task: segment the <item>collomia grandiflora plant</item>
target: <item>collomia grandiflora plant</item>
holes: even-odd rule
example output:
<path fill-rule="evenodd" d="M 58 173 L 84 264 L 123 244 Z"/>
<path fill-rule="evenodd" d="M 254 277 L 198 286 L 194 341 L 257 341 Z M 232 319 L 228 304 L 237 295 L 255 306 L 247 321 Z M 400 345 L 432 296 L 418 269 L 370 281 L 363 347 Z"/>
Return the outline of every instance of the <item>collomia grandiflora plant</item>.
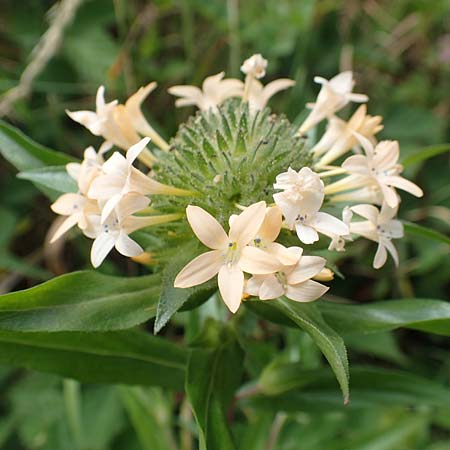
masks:
<path fill-rule="evenodd" d="M 264 85 L 260 80 L 265 76 L 267 61 L 259 54 L 246 59 L 241 68 L 246 80 L 224 78 L 224 72 L 206 78 L 201 89 L 193 86 L 173 86 L 168 92 L 178 97 L 174 105 L 179 107 L 194 105 L 200 110 L 180 126 L 177 133 L 168 143 L 152 128 L 141 112 L 141 104 L 157 85 L 152 83 L 140 89 L 123 104 L 104 101 L 104 87 L 98 88 L 95 112 L 87 111 L 67 112 L 71 118 L 105 141 L 97 153 L 92 147 L 86 149 L 83 162 L 67 164 L 67 171 L 78 183 L 78 192 L 61 195 L 51 207 L 55 213 L 67 216 L 53 235 L 54 242 L 75 224 L 87 238 L 93 239 L 91 262 L 97 268 L 114 247 L 121 255 L 164 266 L 168 254 L 178 254 L 185 264 L 173 279 L 173 286 L 181 289 L 200 285 L 216 278 L 221 297 L 230 311 L 236 314 L 243 300 L 250 298 L 269 300 L 284 297 L 296 302 L 311 302 L 321 297 L 329 288 L 321 283 L 333 280 L 333 276 L 323 252 L 318 256 L 313 245 L 323 238 L 330 252 L 342 251 L 357 238 L 365 238 L 378 243 L 372 266 L 379 268 L 385 264 L 388 252 L 398 265 L 398 255 L 392 240 L 403 237 L 402 224 L 396 217 L 400 201 L 396 188 L 419 197 L 423 195 L 421 189 L 401 176 L 398 141 L 376 141 L 376 135 L 383 128 L 380 117 L 367 114 L 367 95 L 353 93 L 354 82 L 352 72 L 343 72 L 329 80 L 319 77 L 314 79 L 321 87 L 316 101 L 308 106 L 310 113 L 300 127 L 295 126 L 283 115 L 272 113 L 267 104 L 270 98 L 279 91 L 295 87 L 291 79 L 279 79 Z M 151 257 L 130 235 L 139 229 L 165 244 L 145 249 L 152 252 Z M 326 130 L 318 142 L 311 146 L 306 135 L 323 120 L 329 121 Z M 348 122 L 335 115 L 350 102 L 360 104 Z"/>

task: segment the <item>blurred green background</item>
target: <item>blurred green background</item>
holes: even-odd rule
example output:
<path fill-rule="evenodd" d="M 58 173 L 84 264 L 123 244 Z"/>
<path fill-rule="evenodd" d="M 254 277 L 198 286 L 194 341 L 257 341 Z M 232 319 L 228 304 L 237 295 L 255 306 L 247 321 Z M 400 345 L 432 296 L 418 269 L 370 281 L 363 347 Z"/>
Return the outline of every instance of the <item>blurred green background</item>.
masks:
<path fill-rule="evenodd" d="M 3 118 L 46 146 L 80 157 L 85 147 L 102 143 L 68 118 L 64 110 L 93 109 L 97 87 L 104 83 L 108 99 L 124 100 L 140 86 L 156 79 L 159 87 L 144 104 L 145 116 L 168 139 L 193 110 L 175 110 L 173 98 L 165 91 L 174 84 L 200 84 L 206 76 L 225 70 L 228 76 L 239 76 L 239 64 L 252 53 L 261 53 L 270 61 L 265 81 L 285 76 L 297 80 L 296 88 L 276 96 L 270 103 L 275 112 L 284 112 L 293 122 L 305 116 L 304 103 L 313 101 L 318 91 L 312 80 L 315 74 L 329 78 L 341 70 L 354 69 L 357 85 L 354 91 L 369 94 L 369 113 L 385 116 L 381 138 L 399 139 L 403 158 L 427 147 L 450 141 L 450 0 L 188 0 L 168 1 L 85 0 L 81 2 L 72 23 L 65 30 L 60 48 L 33 83 L 30 95 L 13 103 Z M 182 428 L 171 416 L 178 407 L 176 399 L 155 389 L 85 386 L 53 376 L 0 369 L 0 449 L 89 450 L 177 449 L 164 431 Z M 280 415 L 275 417 L 281 431 L 274 445 L 248 437 L 242 450 L 330 450 L 450 450 L 450 410 L 437 410 L 426 404 L 411 409 L 399 406 L 351 412 Z M 88 243 L 76 239 L 65 248 L 49 250 L 42 244 L 54 218 L 47 201 L 30 183 L 16 178 L 14 169 L 2 160 L 0 167 L 0 293 L 31 286 L 58 273 L 88 267 Z M 390 264 L 378 272 L 371 269 L 374 246 L 367 242 L 357 242 L 349 248 L 340 267 L 347 279 L 335 279 L 332 294 L 361 302 L 407 296 L 448 299 L 450 264 L 449 246 L 430 240 L 415 238 L 399 242 L 401 266 L 396 272 Z M 348 341 L 351 362 L 369 362 L 388 367 L 400 367 L 442 382 L 449 382 L 448 342 L 441 338 L 407 330 L 366 340 Z M 38 41 L 50 24 L 58 3 L 41 0 L 2 0 L 0 20 L 0 93 L 15 87 Z M 450 227 L 450 193 L 448 153 L 409 168 L 407 174 L 423 187 L 426 196 L 420 200 L 404 197 L 400 216 L 448 234 Z M 273 417 L 256 416 L 253 431 L 267 437 Z M 112 261 L 102 271 L 136 273 L 135 265 Z M 303 347 L 313 366 L 320 357 L 305 337 Z"/>

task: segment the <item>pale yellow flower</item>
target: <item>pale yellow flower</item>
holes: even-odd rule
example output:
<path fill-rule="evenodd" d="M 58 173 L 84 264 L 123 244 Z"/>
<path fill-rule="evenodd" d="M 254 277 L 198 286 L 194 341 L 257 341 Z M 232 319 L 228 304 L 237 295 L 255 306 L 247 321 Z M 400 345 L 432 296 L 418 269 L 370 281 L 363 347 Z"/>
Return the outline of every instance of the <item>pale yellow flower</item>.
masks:
<path fill-rule="evenodd" d="M 369 183 L 374 184 L 378 187 L 383 194 L 386 203 L 392 208 L 397 207 L 399 201 L 395 188 L 404 190 L 417 197 L 423 197 L 423 192 L 417 185 L 399 175 L 402 171 L 402 166 L 398 164 L 399 154 L 399 146 L 397 141 L 382 141 L 374 148 L 371 142 L 363 136 L 356 134 L 356 136 L 365 150 L 366 155 L 353 155 L 346 159 L 342 165 L 342 168 L 354 175 L 361 177 Z"/>
<path fill-rule="evenodd" d="M 242 96 L 243 88 L 243 82 L 237 79 L 223 79 L 225 74 L 223 72 L 209 77 L 204 80 L 201 89 L 195 86 L 185 85 L 179 85 L 168 88 L 169 93 L 180 98 L 174 102 L 177 107 L 189 106 L 193 105 L 198 107 L 201 111 L 210 109 L 215 110 L 227 99 L 229 98 Z"/>
<path fill-rule="evenodd" d="M 403 237 L 403 224 L 398 220 L 393 219 L 397 212 L 397 207 L 392 208 L 385 204 L 381 207 L 381 211 L 373 205 L 362 204 L 351 207 L 353 212 L 368 220 L 364 221 L 350 223 L 350 232 L 356 234 L 378 243 L 378 248 L 373 262 L 373 266 L 376 270 L 385 264 L 387 257 L 387 251 L 390 253 L 396 265 L 398 266 L 399 260 L 397 251 L 391 240 Z"/>
<path fill-rule="evenodd" d="M 324 119 L 331 116 L 344 107 L 350 102 L 355 102 L 359 103 L 368 101 L 368 97 L 363 94 L 352 93 L 354 85 L 353 75 L 351 71 L 347 71 L 339 74 L 329 80 L 316 76 L 313 81 L 322 85 L 322 87 L 318 95 L 316 102 L 308 105 L 312 110 L 301 126 L 298 132 L 300 135 L 304 134 Z"/>
<path fill-rule="evenodd" d="M 144 196 L 152 194 L 181 195 L 186 195 L 191 194 L 184 190 L 162 184 L 146 175 L 132 165 L 138 156 L 146 147 L 150 139 L 145 138 L 129 148 L 125 157 L 117 151 L 102 165 L 102 173 L 92 181 L 88 194 L 89 198 L 105 201 L 102 210 L 102 222 L 104 222 L 116 206 L 130 193 L 135 193 Z"/>
<path fill-rule="evenodd" d="M 212 250 L 197 257 L 185 266 L 175 278 L 174 287 L 185 288 L 201 284 L 218 275 L 218 284 L 221 295 L 229 310 L 234 314 L 238 309 L 241 302 L 244 286 L 244 272 L 255 274 L 265 274 L 274 272 L 279 263 L 272 255 L 258 248 L 248 245 L 255 237 L 265 218 L 266 206 L 265 202 L 258 202 L 248 207 L 231 221 L 228 235 L 215 218 L 200 207 L 190 205 L 186 210 L 187 218 L 193 231 L 201 242 Z"/>
<path fill-rule="evenodd" d="M 311 279 L 321 273 L 325 265 L 326 261 L 324 258 L 315 256 L 301 256 L 295 265 L 286 266 L 280 263 L 277 269 L 276 273 L 260 275 L 255 275 L 248 280 L 246 284 L 245 290 L 247 294 L 259 297 L 262 300 L 266 300 L 275 299 L 284 296 L 294 301 L 301 302 L 311 302 L 321 297 L 329 288 Z"/>
<path fill-rule="evenodd" d="M 366 105 L 361 105 L 352 116 L 348 122 L 342 120 L 334 116 L 329 119 L 329 126 L 321 139 L 311 150 L 316 158 L 323 155 L 315 166 L 316 168 L 328 165 L 351 149 L 360 143 L 354 134 L 357 133 L 374 142 L 374 135 L 384 128 L 381 124 L 382 116 L 372 116 L 367 114 L 367 109 Z"/>

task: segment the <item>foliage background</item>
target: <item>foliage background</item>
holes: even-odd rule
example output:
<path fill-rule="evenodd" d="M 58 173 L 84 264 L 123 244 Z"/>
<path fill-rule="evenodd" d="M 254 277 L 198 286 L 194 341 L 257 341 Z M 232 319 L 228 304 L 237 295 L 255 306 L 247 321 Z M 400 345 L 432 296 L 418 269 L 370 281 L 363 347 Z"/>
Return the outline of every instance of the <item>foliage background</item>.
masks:
<path fill-rule="evenodd" d="M 370 95 L 369 113 L 384 115 L 383 138 L 399 139 L 404 158 L 425 147 L 450 142 L 450 3 L 446 0 L 346 0 L 223 0 L 133 1 L 87 0 L 82 3 L 72 24 L 67 29 L 60 49 L 35 81 L 30 97 L 16 102 L 5 118 L 38 142 L 79 157 L 86 146 L 101 142 L 65 116 L 65 110 L 92 109 L 97 85 L 105 84 L 108 98 L 125 99 L 141 85 L 156 79 L 160 87 L 145 104 L 146 115 L 165 138 L 171 136 L 191 111 L 176 110 L 166 88 L 175 84 L 200 84 L 205 77 L 225 69 L 229 76 L 238 76 L 241 60 L 259 51 L 270 61 L 267 78 L 290 77 L 298 83 L 289 93 L 281 93 L 270 103 L 276 112 L 284 111 L 292 121 L 301 121 L 305 102 L 312 100 L 318 91 L 312 80 L 317 73 L 327 78 L 341 70 L 353 68 L 357 79 L 357 91 Z M 156 388 L 134 388 L 82 385 L 53 376 L 4 368 L 0 372 L 0 449 L 174 449 L 173 430 L 189 441 L 189 412 L 173 413 L 181 407 L 176 398 Z M 411 402 L 354 410 L 258 414 L 252 417 L 252 428 L 242 426 L 239 432 L 243 449 L 339 449 L 346 450 L 387 449 L 450 449 L 450 408 L 439 406 L 413 392 Z M 87 243 L 76 238 L 63 248 L 49 249 L 42 244 L 53 219 L 46 200 L 30 183 L 16 178 L 14 169 L 2 160 L 0 168 L 0 289 L 2 293 L 34 285 L 56 274 L 89 267 Z M 414 236 L 400 243 L 401 265 L 396 272 L 390 264 L 377 273 L 370 268 L 374 247 L 366 241 L 352 245 L 340 267 L 347 278 L 334 280 L 332 294 L 361 302 L 405 297 L 448 298 L 450 257 L 448 245 Z M 406 330 L 394 332 L 347 339 L 352 364 L 374 364 L 381 368 L 400 368 L 448 386 L 450 365 L 447 338 Z M 40 36 L 46 31 L 54 1 L 3 0 L 0 21 L 0 92 L 4 92 L 16 85 Z M 426 192 L 424 199 L 403 198 L 401 216 L 448 234 L 450 226 L 449 156 L 445 154 L 407 169 Z M 299 351 L 305 368 L 316 368 L 323 364 L 317 351 L 305 334 L 298 343 L 289 331 L 284 338 L 286 351 Z M 135 275 L 142 270 L 136 265 L 117 257 L 103 267 L 102 272 Z M 177 322 L 165 332 L 172 339 L 179 331 Z M 254 354 L 270 351 L 260 345 Z M 60 439 L 70 433 L 72 440 Z"/>

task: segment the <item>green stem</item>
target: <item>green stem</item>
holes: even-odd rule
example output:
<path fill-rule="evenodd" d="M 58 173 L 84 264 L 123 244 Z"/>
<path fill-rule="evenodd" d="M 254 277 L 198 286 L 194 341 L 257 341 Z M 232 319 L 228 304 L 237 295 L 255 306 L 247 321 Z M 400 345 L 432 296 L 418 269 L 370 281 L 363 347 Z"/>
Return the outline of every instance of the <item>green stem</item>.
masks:
<path fill-rule="evenodd" d="M 231 75 L 235 77 L 239 75 L 239 70 L 241 57 L 239 30 L 239 0 L 227 0 L 227 7 L 229 44 L 230 48 L 229 61 Z"/>
<path fill-rule="evenodd" d="M 65 406 L 69 428 L 71 432 L 76 449 L 82 449 L 83 445 L 82 419 L 81 416 L 81 400 L 80 385 L 76 380 L 64 379 L 63 384 L 63 393 Z"/>

